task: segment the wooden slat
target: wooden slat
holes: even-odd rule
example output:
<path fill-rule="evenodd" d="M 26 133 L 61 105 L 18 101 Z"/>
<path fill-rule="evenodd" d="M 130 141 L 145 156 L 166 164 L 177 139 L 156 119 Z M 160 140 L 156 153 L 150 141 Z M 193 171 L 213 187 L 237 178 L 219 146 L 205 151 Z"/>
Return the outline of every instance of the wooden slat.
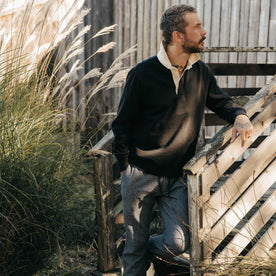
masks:
<path fill-rule="evenodd" d="M 151 2 L 150 17 L 150 25 L 151 27 L 149 31 L 150 31 L 150 38 L 148 42 L 150 45 L 150 56 L 153 56 L 157 54 L 157 48 L 156 50 L 157 40 L 157 34 L 159 37 L 159 32 L 157 32 L 157 24 L 158 26 L 157 17 L 157 10 L 158 12 L 157 5 L 157 0 L 153 0 L 149 2 Z"/>
<path fill-rule="evenodd" d="M 206 47 L 212 45 L 211 42 L 211 16 L 210 16 L 212 12 L 212 0 L 205 0 L 204 3 L 204 8 L 203 12 L 204 18 L 203 16 L 204 22 L 203 20 L 203 25 L 207 33 L 206 40 L 206 44 L 205 42 Z M 210 54 L 208 53 L 204 53 L 204 57 L 203 60 L 208 63 L 210 60 Z M 218 47 L 218 44 L 217 45 Z"/>
<path fill-rule="evenodd" d="M 240 221 L 250 210 L 256 203 L 268 190 L 274 183 L 276 178 L 276 159 L 250 187 L 243 195 L 225 214 L 210 231 L 206 226 L 201 229 L 200 234 L 200 241 L 204 240 L 204 257 L 210 257 L 213 251 L 225 238 L 236 226 Z"/>
<path fill-rule="evenodd" d="M 268 42 L 267 42 L 269 46 L 275 46 L 276 44 L 276 35 L 275 37 L 276 29 L 276 15 L 275 11 L 276 7 L 276 1 L 271 1 L 270 10 L 270 16 L 268 33 Z M 276 51 L 272 52 L 267 54 L 267 62 L 272 63 L 276 63 Z"/>
<path fill-rule="evenodd" d="M 276 189 L 271 195 L 254 215 L 250 219 L 222 251 L 220 254 L 218 254 L 213 263 L 224 263 L 226 258 L 229 259 L 239 255 L 245 248 L 249 243 L 257 234 L 260 230 L 269 220 L 276 212 Z"/>
<path fill-rule="evenodd" d="M 129 48 L 131 46 L 130 43 L 130 39 L 131 35 L 130 31 L 131 27 L 131 21 L 130 16 L 131 12 L 130 8 L 131 6 L 129 2 L 131 1 L 127 0 L 124 0 L 123 14 L 124 22 L 123 20 L 124 28 L 124 48 L 125 50 Z M 128 66 L 130 65 L 128 64 L 127 64 Z"/>
<path fill-rule="evenodd" d="M 95 186 L 96 194 L 96 203 L 97 221 L 98 233 L 97 237 L 98 247 L 98 266 L 100 271 L 105 272 L 112 271 L 115 267 L 115 245 L 114 241 L 115 237 L 114 227 L 113 202 L 113 183 L 112 170 L 109 169 L 112 167 L 112 153 L 106 153 L 105 155 L 99 156 L 95 159 L 95 170 L 97 177 Z"/>
<path fill-rule="evenodd" d="M 109 150 L 114 139 L 114 135 L 112 131 L 109 131 L 93 148 L 87 153 L 90 155 L 95 153 L 95 151 L 97 151 L 101 150 L 105 151 Z"/>
<path fill-rule="evenodd" d="M 143 59 L 146 59 L 150 54 L 149 55 L 150 45 L 150 27 L 149 29 L 150 23 L 150 1 L 144 0 L 143 20 L 144 21 L 139 23 L 143 25 L 143 45 L 140 46 L 143 48 Z"/>
<path fill-rule="evenodd" d="M 259 19 L 260 11 L 260 1 L 258 0 L 251 0 L 250 2 L 249 17 L 249 24 L 248 29 L 249 27 L 248 38 L 248 46 L 254 47 L 254 46 L 258 45 L 259 22 L 260 18 Z M 252 52 L 247 54 L 247 63 L 256 63 L 257 61 L 257 53 L 252 53 Z M 248 86 L 252 87 L 256 86 L 256 77 L 247 76 L 246 81 L 246 86 Z M 273 76 L 276 72 L 276 69 L 272 74 Z M 252 74 L 247 74 L 250 75 Z"/>
<path fill-rule="evenodd" d="M 144 11 L 144 1 L 146 0 L 139 0 L 138 3 L 138 14 L 137 31 L 137 45 L 138 43 L 137 52 L 137 62 L 139 62 L 143 60 L 143 23 L 141 23 L 145 20 L 143 19 Z"/>
<path fill-rule="evenodd" d="M 275 245 L 276 241 L 276 220 L 265 233 L 258 241 L 253 248 L 249 251 L 247 255 L 248 257 L 252 256 L 260 258 L 268 258 L 271 256 L 275 258 L 276 257 L 276 253 L 275 250 L 269 250 Z"/>
<path fill-rule="evenodd" d="M 198 272 L 198 264 L 201 258 L 201 252 L 200 248 L 198 232 L 199 230 L 199 218 L 197 202 L 198 192 L 199 194 L 198 187 L 198 180 L 199 180 L 197 175 L 189 175 L 187 180 L 188 188 L 189 186 L 188 193 L 188 199 L 190 227 L 191 231 L 190 232 L 191 238 L 190 236 L 191 248 L 190 256 L 191 262 L 190 269 L 191 275 L 200 275 Z"/>
<path fill-rule="evenodd" d="M 241 0 L 240 5 L 240 15 L 239 13 L 240 19 L 240 23 L 239 27 L 238 36 L 239 46 L 245 47 L 248 46 L 248 35 L 247 35 L 249 31 L 248 27 L 249 25 L 248 21 L 249 21 L 249 7 L 250 0 Z M 238 87 L 245 87 L 245 83 L 246 77 L 244 76 L 238 76 L 237 79 L 237 83 Z M 241 63 L 246 63 L 247 61 L 247 53 L 239 53 L 238 56 L 238 62 Z"/>
<path fill-rule="evenodd" d="M 130 4 L 131 10 L 131 16 L 130 20 L 131 20 L 130 44 L 131 47 L 135 45 L 137 42 L 137 1 L 135 1 L 135 3 L 131 5 Z M 137 57 L 135 56 L 137 55 L 132 55 L 131 58 L 131 67 L 133 67 L 135 65 Z M 132 4 L 133 2 L 133 0 L 132 0 Z"/>
<path fill-rule="evenodd" d="M 239 64 L 223 63 L 208 63 L 209 66 L 212 70 L 214 74 L 218 76 L 222 75 L 235 76 L 239 75 L 242 76 L 261 76 L 274 75 L 276 72 L 276 64 L 245 64 L 237 63 Z"/>
<path fill-rule="evenodd" d="M 267 136 L 263 135 L 259 136 L 250 146 L 250 148 L 256 148 L 265 140 Z M 207 142 L 211 141 L 209 140 L 211 139 L 207 140 Z M 272 122 L 275 123 L 276 123 L 276 121 Z M 224 150 L 224 148 L 221 149 Z"/>
<path fill-rule="evenodd" d="M 196 154 L 184 167 L 184 172 L 188 173 L 193 174 L 197 173 L 208 161 L 210 157 L 212 157 L 214 153 L 216 153 L 218 149 L 224 145 L 231 137 L 231 129 L 229 125 L 227 125 L 220 130 L 210 141 L 210 142 L 205 145 L 203 149 Z M 276 77 L 274 76 L 267 85 L 262 88 L 244 107 L 247 111 L 249 118 L 262 107 L 264 103 L 268 102 L 273 96 L 276 91 Z"/>
<path fill-rule="evenodd" d="M 271 46 L 256 46 L 252 47 L 236 46 L 223 46 L 225 47 L 218 46 L 214 47 L 204 47 L 203 52 L 206 53 L 216 52 L 233 53 L 237 54 L 238 53 L 260 52 L 264 53 L 268 52 L 274 52 L 276 51 L 276 47 Z M 237 45 L 239 43 L 232 43 Z M 235 63 L 237 62 L 236 58 L 234 63 Z M 230 61 L 230 63 L 233 63 L 233 62 Z M 230 41 L 230 45 L 232 44 Z"/>
<path fill-rule="evenodd" d="M 206 113 L 205 116 L 205 126 L 222 126 L 226 124 L 226 123 L 223 119 L 219 118 L 216 114 L 212 113 Z M 271 122 L 274 123 L 276 123 L 276 121 Z"/>
<path fill-rule="evenodd" d="M 162 14 L 164 10 L 164 1 L 158 1 L 157 4 L 158 4 L 157 11 L 157 24 L 156 29 L 157 27 L 156 31 L 158 35 L 157 36 L 157 43 L 156 48 L 158 52 L 160 46 L 161 40 L 161 35 L 159 27 L 160 22 Z"/>
<path fill-rule="evenodd" d="M 250 139 L 245 142 L 244 147 L 241 147 L 241 137 L 239 136 L 234 143 L 228 145 L 224 151 L 219 157 L 202 172 L 202 178 L 203 194 L 208 193 L 210 188 L 214 183 L 234 162 L 241 154 L 245 152 L 252 142 L 256 140 L 261 133 L 273 122 L 276 117 L 276 99 L 271 104 L 266 107 L 253 121 L 254 130 Z"/>
<path fill-rule="evenodd" d="M 123 19 L 123 1 L 117 0 L 115 1 L 117 10 L 116 16 L 117 14 L 116 21 L 117 19 L 116 23 L 118 24 L 117 34 L 118 33 L 117 41 L 118 43 L 118 51 L 117 55 L 119 56 L 123 51 L 124 50 L 123 45 L 124 47 L 123 40 L 123 32 L 120 30 L 123 30 L 123 24 L 124 26 Z"/>
<path fill-rule="evenodd" d="M 222 88 L 222 90 L 229 94 L 231 96 L 249 96 L 254 95 L 262 88 L 260 87 L 253 87 L 251 88 Z"/>
<path fill-rule="evenodd" d="M 272 161 L 276 154 L 276 147 L 274 146 L 276 143 L 276 129 L 256 150 L 243 164 L 240 170 L 238 170 L 227 180 L 225 184 L 218 189 L 203 206 L 203 220 L 205 226 L 212 227 L 216 222 L 227 210 L 237 199 L 241 194 L 254 180 L 265 168 L 268 164 Z"/>
<path fill-rule="evenodd" d="M 211 45 L 215 45 L 219 46 L 219 39 L 221 34 L 220 32 L 221 8 L 221 1 L 219 0 L 215 1 L 212 1 L 211 18 L 211 23 L 212 21 L 211 27 L 210 37 Z M 213 52 L 211 53 L 210 54 L 210 62 L 213 63 L 217 63 L 219 54 L 214 52 Z"/>
<path fill-rule="evenodd" d="M 220 26 L 219 45 L 222 46 L 229 45 L 230 33 L 230 25 L 229 23 L 231 19 L 231 11 L 230 7 L 231 3 L 231 0 L 223 0 L 225 1 L 221 1 L 221 9 L 220 11 L 221 15 L 220 22 Z M 219 58 L 219 62 L 224 63 L 229 63 L 229 53 L 220 52 L 218 58 Z M 220 87 L 226 87 L 228 84 L 228 77 L 226 76 L 222 76 L 219 81 L 220 85 Z"/>
<path fill-rule="evenodd" d="M 270 4 L 271 0 L 262 0 L 260 4 L 261 4 L 260 11 L 259 30 L 258 37 L 258 45 L 262 46 L 266 46 L 267 45 L 268 37 L 269 32 L 267 31 L 269 28 L 269 18 Z M 267 63 L 267 53 L 264 53 L 258 52 L 257 57 L 257 63 Z M 266 78 L 267 77 L 263 76 L 262 77 L 258 76 L 256 79 L 256 86 L 263 86 L 266 82 Z"/>

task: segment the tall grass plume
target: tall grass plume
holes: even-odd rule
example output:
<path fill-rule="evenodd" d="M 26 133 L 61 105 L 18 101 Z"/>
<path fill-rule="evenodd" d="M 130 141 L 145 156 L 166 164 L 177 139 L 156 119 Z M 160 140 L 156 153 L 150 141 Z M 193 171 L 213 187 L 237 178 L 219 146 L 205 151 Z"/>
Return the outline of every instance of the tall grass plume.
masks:
<path fill-rule="evenodd" d="M 1 27 L 0 44 L 0 204 L 0 275 L 31 275 L 44 266 L 49 255 L 53 254 L 60 242 L 66 235 L 72 240 L 77 237 L 74 233 L 80 221 L 86 218 L 73 217 L 72 211 L 76 206 L 73 201 L 79 200 L 78 207 L 88 211 L 84 216 L 92 216 L 91 206 L 82 206 L 82 202 L 77 196 L 81 189 L 81 184 L 86 185 L 85 195 L 88 189 L 94 189 L 89 177 L 89 171 L 86 167 L 82 148 L 77 146 L 76 134 L 72 134 L 69 130 L 74 130 L 78 119 L 69 115 L 88 108 L 89 102 L 95 94 L 102 90 L 118 86 L 123 83 L 127 70 L 121 61 L 135 50 L 134 48 L 115 60 L 111 67 L 105 72 L 101 72 L 100 68 L 94 68 L 75 81 L 77 73 L 84 68 L 85 62 L 97 54 L 105 52 L 113 48 L 115 44 L 111 42 L 103 46 L 85 60 L 78 59 L 84 48 L 83 35 L 87 33 L 91 26 L 84 26 L 73 39 L 68 39 L 76 28 L 83 23 L 83 18 L 90 11 L 84 8 L 84 0 L 52 0 L 48 1 L 26 1 L 25 5 L 16 8 L 16 1 L 0 1 Z M 66 104 L 81 84 L 90 78 L 96 78 L 95 85 L 83 94 L 79 105 L 73 111 Z M 94 37 L 107 34 L 114 30 L 114 25 L 99 31 Z M 93 226 L 87 222 L 87 231 L 93 231 Z M 93 206 L 93 198 L 88 202 Z M 10 8 L 13 3 L 14 9 Z"/>

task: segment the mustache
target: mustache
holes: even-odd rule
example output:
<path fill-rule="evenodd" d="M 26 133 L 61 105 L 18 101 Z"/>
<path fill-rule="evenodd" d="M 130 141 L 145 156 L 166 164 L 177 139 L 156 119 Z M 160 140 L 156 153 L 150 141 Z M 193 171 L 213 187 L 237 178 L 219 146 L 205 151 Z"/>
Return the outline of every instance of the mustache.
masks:
<path fill-rule="evenodd" d="M 206 36 L 202 37 L 202 38 L 199 42 L 199 43 L 203 42 L 206 38 Z"/>

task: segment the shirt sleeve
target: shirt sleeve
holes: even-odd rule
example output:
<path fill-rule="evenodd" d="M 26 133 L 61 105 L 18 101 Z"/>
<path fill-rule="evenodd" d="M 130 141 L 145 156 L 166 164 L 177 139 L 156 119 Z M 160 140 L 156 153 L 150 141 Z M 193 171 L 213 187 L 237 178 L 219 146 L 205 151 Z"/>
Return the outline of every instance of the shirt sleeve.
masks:
<path fill-rule="evenodd" d="M 234 123 L 236 117 L 241 114 L 246 115 L 246 109 L 242 108 L 236 104 L 234 102 L 228 94 L 220 89 L 212 72 L 209 71 L 209 79 L 208 94 L 206 104 L 207 107 L 214 112 L 221 118 L 229 123 Z"/>
<path fill-rule="evenodd" d="M 122 171 L 126 169 L 128 165 L 128 158 L 129 154 L 130 140 L 132 130 L 135 126 L 135 123 L 139 117 L 140 98 L 141 88 L 141 82 L 138 80 L 137 73 L 132 69 L 128 74 L 122 96 L 119 105 L 116 117 L 112 124 L 112 128 L 114 135 L 113 152 L 119 163 L 120 171 Z"/>

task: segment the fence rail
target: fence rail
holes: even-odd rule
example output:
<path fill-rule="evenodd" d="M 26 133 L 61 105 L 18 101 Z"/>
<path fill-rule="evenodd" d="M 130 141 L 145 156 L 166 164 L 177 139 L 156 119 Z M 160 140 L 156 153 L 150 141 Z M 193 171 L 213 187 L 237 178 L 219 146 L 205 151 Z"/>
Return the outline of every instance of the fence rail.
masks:
<path fill-rule="evenodd" d="M 188 175 L 190 222 L 192 235 L 191 240 L 191 269 L 192 275 L 199 275 L 199 268 L 205 263 L 211 264 L 230 263 L 244 251 L 250 243 L 254 243 L 254 239 L 259 232 L 276 213 L 275 189 L 268 192 L 276 180 L 276 151 L 275 147 L 276 139 L 276 130 L 262 142 L 232 175 L 223 180 L 219 180 L 228 168 L 236 161 L 276 118 L 276 100 L 274 96 L 276 89 L 276 76 L 270 83 L 262 88 L 249 102 L 246 106 L 247 112 L 251 118 L 263 106 L 263 110 L 253 119 L 254 131 L 252 137 L 246 142 L 244 147 L 240 146 L 241 142 L 238 138 L 234 143 L 226 145 L 230 138 L 230 130 L 227 126 L 218 134 L 185 166 L 184 170 Z M 269 251 L 276 242 L 276 236 L 267 236 L 274 231 L 272 225 L 251 250 L 248 254 L 263 255 L 270 256 Z M 260 208 L 256 208 L 250 219 L 246 220 L 248 214 L 265 193 L 271 193 Z M 215 192 L 211 193 L 211 187 L 219 183 L 219 187 L 215 187 Z M 230 233 L 235 236 L 230 242 L 227 237 Z M 243 227 L 237 231 L 237 225 L 243 223 Z M 217 152 L 224 146 L 223 151 L 217 156 Z M 260 241 L 269 239 L 267 244 Z M 260 249 L 262 244 L 262 253 Z"/>
<path fill-rule="evenodd" d="M 196 154 L 184 168 L 184 172 L 188 174 L 190 223 L 191 231 L 191 248 L 190 252 L 191 266 L 191 275 L 199 275 L 199 271 L 204 265 L 225 263 L 225 259 L 232 259 L 239 255 L 246 247 L 256 235 L 267 223 L 276 212 L 275 199 L 275 191 L 271 193 L 271 188 L 275 182 L 276 178 L 275 162 L 276 150 L 274 146 L 276 142 L 276 130 L 270 135 L 264 137 L 264 131 L 276 120 L 276 100 L 274 95 L 276 91 L 276 76 L 274 76 L 269 83 L 258 91 L 245 106 L 248 116 L 253 118 L 254 132 L 250 139 L 245 143 L 244 148 L 240 146 L 241 142 L 239 137 L 234 143 L 228 144 L 231 137 L 231 125 L 226 125 Z M 275 235 L 271 236 L 275 231 L 271 225 L 249 252 L 248 256 L 254 254 L 260 256 L 272 254 L 269 250 L 275 245 Z M 103 151 L 111 151 L 111 145 L 114 137 L 111 131 L 91 149 L 91 154 Z M 256 210 L 249 220 L 245 222 L 245 218 L 259 200 L 269 191 L 270 195 L 262 206 Z M 218 249 L 235 230 L 236 225 L 242 222 L 246 224 L 242 227 L 237 235 L 223 248 L 218 253 Z M 120 201 L 114 208 L 114 220 L 123 225 L 122 214 L 122 204 Z M 240 167 L 230 176 L 224 173 L 237 162 L 241 155 L 247 155 L 247 159 L 242 161 Z M 114 163 L 111 168 L 105 167 L 104 171 L 113 171 Z M 258 141 L 257 148 L 251 148 Z M 252 155 L 248 153 L 249 149 L 253 150 Z M 109 234 L 106 239 L 110 238 Z"/>

